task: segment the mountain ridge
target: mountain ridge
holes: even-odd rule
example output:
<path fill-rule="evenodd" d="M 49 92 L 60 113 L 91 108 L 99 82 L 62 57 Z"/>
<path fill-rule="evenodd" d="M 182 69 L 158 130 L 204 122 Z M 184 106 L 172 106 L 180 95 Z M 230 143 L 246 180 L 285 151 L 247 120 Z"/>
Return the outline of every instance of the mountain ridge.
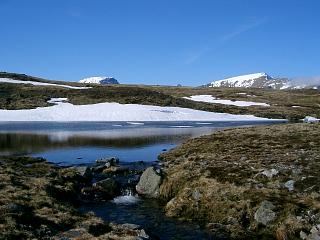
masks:
<path fill-rule="evenodd" d="M 258 72 L 260 73 L 255 73 L 236 76 L 219 80 L 214 81 L 204 86 L 209 87 L 217 87 L 240 88 L 265 88 L 281 90 L 292 89 L 303 89 L 307 88 L 320 89 L 320 85 L 315 85 L 302 83 L 298 83 L 288 78 L 283 77 L 283 78 L 278 77 L 278 78 L 271 77 L 271 76 L 264 72 Z"/>
<path fill-rule="evenodd" d="M 91 77 L 85 78 L 79 81 L 79 83 L 84 83 L 99 84 L 103 85 L 108 84 L 119 84 L 119 83 L 115 78 L 111 77 L 99 76 L 94 76 L 96 77 Z"/>

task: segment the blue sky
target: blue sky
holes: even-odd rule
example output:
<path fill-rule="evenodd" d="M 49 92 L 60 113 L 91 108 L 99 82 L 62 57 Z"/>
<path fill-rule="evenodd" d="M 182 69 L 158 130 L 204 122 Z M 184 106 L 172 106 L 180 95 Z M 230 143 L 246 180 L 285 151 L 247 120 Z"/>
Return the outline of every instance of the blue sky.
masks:
<path fill-rule="evenodd" d="M 0 70 L 24 73 L 48 78 L 74 81 L 86 77 L 100 75 L 113 76 L 123 83 L 166 84 L 200 85 L 218 79 L 230 76 L 263 71 L 273 76 L 304 77 L 320 75 L 320 29 L 320 1 L 314 0 L 153 0 L 0 0 Z"/>

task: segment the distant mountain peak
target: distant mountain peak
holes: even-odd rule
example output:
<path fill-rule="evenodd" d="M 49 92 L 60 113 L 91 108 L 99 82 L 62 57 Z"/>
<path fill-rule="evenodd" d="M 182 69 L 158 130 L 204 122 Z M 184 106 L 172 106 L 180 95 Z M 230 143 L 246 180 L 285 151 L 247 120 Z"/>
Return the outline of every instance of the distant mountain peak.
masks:
<path fill-rule="evenodd" d="M 287 87 L 288 86 L 288 82 L 289 80 L 285 78 L 274 78 L 264 72 L 258 72 L 260 73 L 255 73 L 243 75 L 227 78 L 221 80 L 217 80 L 212 82 L 207 85 L 209 87 L 232 87 L 253 88 L 265 88 L 282 89 Z"/>
<path fill-rule="evenodd" d="M 115 78 L 111 77 L 100 76 L 96 76 L 94 77 L 90 77 L 83 79 L 78 82 L 83 83 L 100 84 L 119 84 L 119 83 Z"/>

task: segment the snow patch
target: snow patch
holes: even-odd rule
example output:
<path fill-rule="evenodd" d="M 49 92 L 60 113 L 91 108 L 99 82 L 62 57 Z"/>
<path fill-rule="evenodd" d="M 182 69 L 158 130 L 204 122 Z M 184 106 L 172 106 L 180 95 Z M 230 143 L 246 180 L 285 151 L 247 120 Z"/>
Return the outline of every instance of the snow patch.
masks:
<path fill-rule="evenodd" d="M 262 106 L 266 107 L 270 106 L 269 104 L 265 103 L 254 102 L 246 101 L 235 101 L 218 99 L 214 97 L 211 95 L 195 95 L 188 97 L 183 97 L 186 99 L 199 102 L 215 103 L 227 105 L 239 106 L 243 107 L 252 106 Z"/>
<path fill-rule="evenodd" d="M 8 110 L 0 109 L 0 121 L 55 121 L 60 122 L 83 121 L 124 121 L 134 123 L 138 123 L 144 121 L 211 121 L 209 122 L 218 121 L 276 121 L 271 119 L 256 117 L 252 115 L 239 115 L 224 113 L 209 112 L 185 108 L 175 107 L 164 107 L 147 105 L 131 104 L 107 103 L 103 103 L 83 105 L 76 105 L 66 102 L 66 98 L 54 99 L 49 100 L 56 104 L 53 106 L 41 107 L 34 109 Z"/>
<path fill-rule="evenodd" d="M 306 116 L 303 120 L 303 122 L 308 123 L 315 123 L 320 122 L 320 119 L 310 116 Z"/>
<path fill-rule="evenodd" d="M 92 87 L 80 87 L 65 85 L 60 84 L 48 83 L 32 81 L 25 81 L 12 79 L 6 78 L 0 78 L 0 82 L 5 83 L 23 84 L 29 84 L 39 86 L 51 86 L 62 87 L 72 89 L 88 89 Z"/>

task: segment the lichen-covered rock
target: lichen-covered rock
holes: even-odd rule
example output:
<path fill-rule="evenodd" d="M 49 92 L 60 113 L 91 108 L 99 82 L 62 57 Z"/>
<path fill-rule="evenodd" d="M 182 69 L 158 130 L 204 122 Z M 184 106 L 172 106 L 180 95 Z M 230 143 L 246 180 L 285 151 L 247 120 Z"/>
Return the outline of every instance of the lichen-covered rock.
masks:
<path fill-rule="evenodd" d="M 271 169 L 269 170 L 264 170 L 261 174 L 265 175 L 266 177 L 271 178 L 274 176 L 276 176 L 279 172 L 279 171 L 275 169 Z"/>
<path fill-rule="evenodd" d="M 294 180 L 291 180 L 287 181 L 284 185 L 289 191 L 293 191 L 294 189 L 294 185 L 295 181 Z"/>
<path fill-rule="evenodd" d="M 271 202 L 267 201 L 263 201 L 260 206 L 255 213 L 254 218 L 257 222 L 266 226 L 267 224 L 275 219 L 276 215 L 276 214 L 273 210 L 275 207 Z"/>
<path fill-rule="evenodd" d="M 142 195 L 146 197 L 153 198 L 157 198 L 159 195 L 159 188 L 162 181 L 162 178 L 161 173 L 157 172 L 153 167 L 150 167 L 146 169 L 141 176 L 139 181 L 136 187 L 137 192 Z"/>

